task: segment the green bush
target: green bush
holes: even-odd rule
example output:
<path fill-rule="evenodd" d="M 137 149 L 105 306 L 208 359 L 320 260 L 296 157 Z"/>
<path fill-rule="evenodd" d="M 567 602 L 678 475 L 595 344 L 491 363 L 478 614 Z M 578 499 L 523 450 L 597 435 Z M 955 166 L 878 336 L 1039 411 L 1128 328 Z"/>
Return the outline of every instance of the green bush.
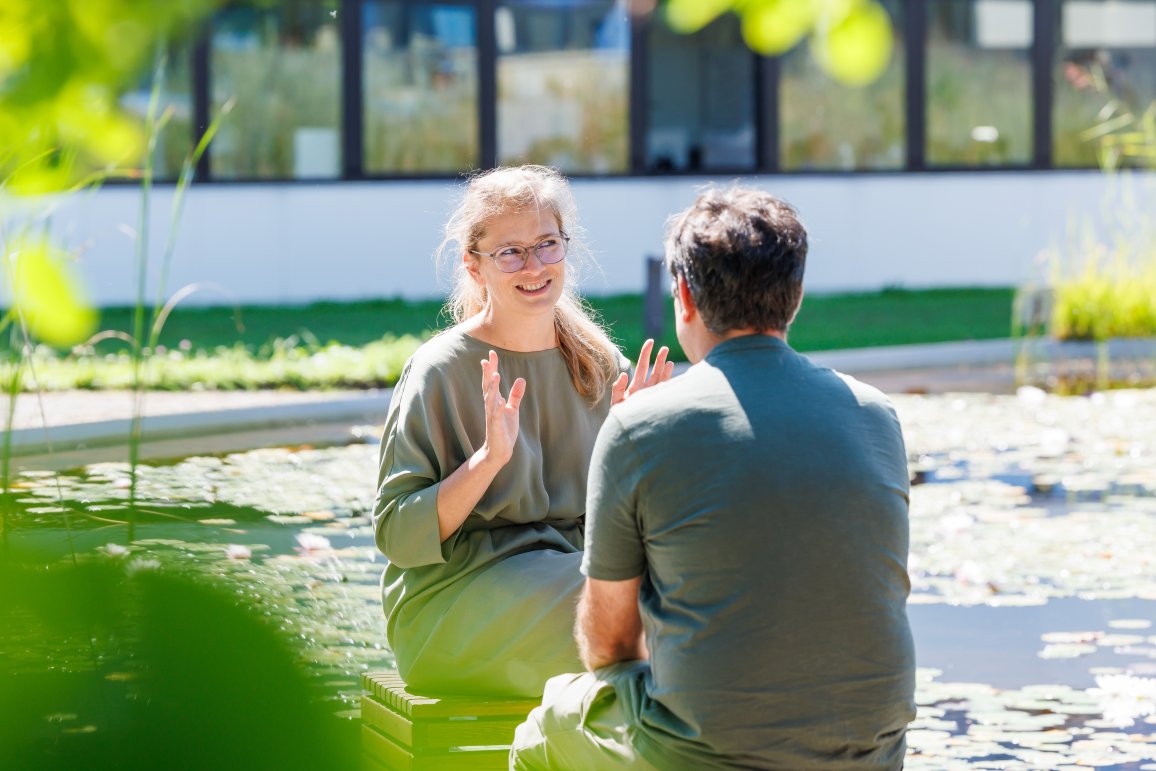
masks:
<path fill-rule="evenodd" d="M 1115 337 L 1156 337 L 1156 244 L 1149 244 L 1146 253 L 1129 255 L 1125 250 L 1112 251 L 1102 245 L 1088 252 L 1081 270 L 1075 274 L 1058 277 L 1053 284 L 1054 299 L 1051 320 L 1051 334 L 1060 339 L 1104 340 Z"/>

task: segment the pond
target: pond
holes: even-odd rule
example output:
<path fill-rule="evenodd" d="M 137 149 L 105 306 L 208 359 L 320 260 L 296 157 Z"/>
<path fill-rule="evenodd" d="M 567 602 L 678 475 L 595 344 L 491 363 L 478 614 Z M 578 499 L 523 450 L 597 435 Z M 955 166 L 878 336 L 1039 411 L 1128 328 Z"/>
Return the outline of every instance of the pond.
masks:
<path fill-rule="evenodd" d="M 1085 397 L 1062 397 L 1027 388 L 1012 396 L 969 394 L 893 397 L 903 420 L 914 481 L 911 499 L 911 619 L 918 649 L 920 714 L 909 734 L 908 769 L 1050 769 L 1083 768 L 1156 769 L 1156 427 L 1156 390 L 1117 391 Z M 128 571 L 168 570 L 201 576 L 236 594 L 285 632 L 332 711 L 352 721 L 357 716 L 358 674 L 391 666 L 377 588 L 384 560 L 374 547 L 370 516 L 377 449 L 375 428 L 357 429 L 363 440 L 344 446 L 279 448 L 145 466 L 138 471 L 138 509 L 131 542 L 124 521 L 130 484 L 126 463 L 96 464 L 70 474 L 28 473 L 20 477 L 8 547 L 15 553 L 55 554 L 57 558 L 119 565 Z"/>

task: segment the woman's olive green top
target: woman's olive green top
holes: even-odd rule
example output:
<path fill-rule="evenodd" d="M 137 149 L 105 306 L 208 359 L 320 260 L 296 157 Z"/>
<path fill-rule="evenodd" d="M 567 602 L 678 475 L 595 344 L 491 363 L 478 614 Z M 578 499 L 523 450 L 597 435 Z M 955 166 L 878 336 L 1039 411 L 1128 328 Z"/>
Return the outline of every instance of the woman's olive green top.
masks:
<path fill-rule="evenodd" d="M 425 343 L 407 363 L 394 392 L 384 430 L 374 519 L 377 545 L 389 560 L 383 579 L 383 602 L 387 620 L 387 635 L 401 674 L 414 689 L 539 695 L 548 676 L 580 667 L 572 637 L 574 605 L 582 579 L 578 569 L 582 546 L 587 473 L 594 439 L 609 409 L 609 391 L 596 406 L 577 393 L 560 350 L 517 352 L 494 348 L 453 328 Z M 440 484 L 485 442 L 485 410 L 481 384 L 481 362 L 492 348 L 498 353 L 502 393 L 520 376 L 528 383 L 520 408 L 519 435 L 512 455 L 458 531 L 440 543 L 436 500 Z"/>

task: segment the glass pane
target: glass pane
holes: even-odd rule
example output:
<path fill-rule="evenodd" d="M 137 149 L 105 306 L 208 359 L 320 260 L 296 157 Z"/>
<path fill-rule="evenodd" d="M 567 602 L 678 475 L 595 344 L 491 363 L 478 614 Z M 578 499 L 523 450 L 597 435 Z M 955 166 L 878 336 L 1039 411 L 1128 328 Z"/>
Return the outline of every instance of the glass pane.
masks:
<path fill-rule="evenodd" d="M 610 0 L 567 0 L 560 2 L 521 0 L 498 7 L 495 18 L 498 54 L 497 155 L 502 165 L 529 162 L 552 165 L 568 172 L 604 173 L 625 171 L 628 167 L 629 22 L 623 6 Z"/>
<path fill-rule="evenodd" d="M 1080 135 L 1101 122 L 1100 112 L 1111 99 L 1118 99 L 1138 116 L 1156 97 L 1156 0 L 1114 0 L 1099 2 L 1092 0 L 1066 0 L 1062 4 L 1060 37 L 1055 71 L 1054 132 L 1054 163 L 1061 166 L 1094 166 L 1098 163 L 1097 144 Z"/>
<path fill-rule="evenodd" d="M 162 125 L 156 141 L 153 173 L 157 180 L 174 180 L 179 176 L 182 165 L 193 146 L 193 111 L 191 57 L 188 46 L 175 46 L 168 55 L 163 78 L 158 85 L 157 120 Z M 142 126 L 146 120 L 153 87 L 153 74 L 151 70 L 141 80 L 137 88 L 122 95 L 120 102 L 123 109 L 140 117 Z"/>
<path fill-rule="evenodd" d="M 904 103 L 905 62 L 899 0 L 884 0 L 883 5 L 892 19 L 894 46 L 891 62 L 881 77 L 866 87 L 852 87 L 841 85 L 823 72 L 812 57 L 805 42 L 783 56 L 780 95 L 780 153 L 783 168 L 793 170 L 895 169 L 904 166 L 906 133 Z"/>
<path fill-rule="evenodd" d="M 928 4 L 927 79 L 927 136 L 926 157 L 929 164 L 969 165 L 1030 164 L 1032 153 L 1031 47 L 1033 38 L 1032 6 L 1029 0 L 933 0 Z"/>
<path fill-rule="evenodd" d="M 755 167 L 754 78 L 754 59 L 741 38 L 738 18 L 728 14 L 694 35 L 677 35 L 657 18 L 650 28 L 649 45 L 649 91 L 648 96 L 647 169 L 658 171 L 675 170 L 747 169 Z"/>
<path fill-rule="evenodd" d="M 478 167 L 478 114 L 476 27 L 473 7 L 393 2 L 371 2 L 364 5 L 362 53 L 364 80 L 364 169 L 369 173 L 441 171 L 452 172 Z"/>
<path fill-rule="evenodd" d="M 213 178 L 331 178 L 340 174 L 340 38 L 337 18 L 329 10 L 333 3 L 322 0 L 283 0 L 276 5 L 235 3 L 214 16 L 211 40 L 211 84 L 212 116 L 216 116 L 227 99 L 236 98 L 236 106 L 224 119 L 211 148 L 211 171 Z"/>

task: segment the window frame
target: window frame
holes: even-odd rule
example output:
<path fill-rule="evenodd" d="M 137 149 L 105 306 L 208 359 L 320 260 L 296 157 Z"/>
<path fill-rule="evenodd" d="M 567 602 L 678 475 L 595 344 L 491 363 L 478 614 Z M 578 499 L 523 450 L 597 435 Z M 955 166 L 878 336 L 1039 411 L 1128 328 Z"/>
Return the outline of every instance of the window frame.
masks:
<path fill-rule="evenodd" d="M 904 161 L 898 169 L 783 170 L 779 153 L 781 59 L 750 53 L 754 74 L 755 167 L 742 169 L 647 170 L 646 164 L 648 87 L 649 25 L 661 22 L 652 17 L 630 15 L 627 126 L 628 159 L 625 170 L 608 173 L 564 172 L 575 179 L 664 178 L 672 177 L 709 178 L 732 174 L 825 177 L 935 173 L 1013 173 L 1045 171 L 1066 172 L 1095 169 L 1096 165 L 1056 167 L 1053 156 L 1054 61 L 1057 54 L 1061 8 L 1061 0 L 1033 0 L 1030 98 L 1032 151 L 1029 163 L 987 165 L 927 163 L 927 44 L 928 16 L 925 0 L 900 0 L 903 7 L 902 30 L 906 72 L 902 105 L 906 126 Z M 272 177 L 257 179 L 214 178 L 211 145 L 199 161 L 194 184 L 339 184 L 351 181 L 459 180 L 468 169 L 453 172 L 393 173 L 366 172 L 364 161 L 364 105 L 361 38 L 363 7 L 369 0 L 337 0 L 342 48 L 340 79 L 341 163 L 337 177 L 311 180 Z M 441 4 L 471 7 L 475 11 L 478 90 L 478 161 L 481 169 L 495 166 L 497 154 L 497 46 L 495 36 L 495 13 L 502 0 L 437 0 Z M 190 148 L 200 141 L 210 122 L 210 43 L 213 23 L 211 18 L 203 22 L 191 40 L 193 118 Z M 423 0 L 395 0 L 418 5 Z"/>

